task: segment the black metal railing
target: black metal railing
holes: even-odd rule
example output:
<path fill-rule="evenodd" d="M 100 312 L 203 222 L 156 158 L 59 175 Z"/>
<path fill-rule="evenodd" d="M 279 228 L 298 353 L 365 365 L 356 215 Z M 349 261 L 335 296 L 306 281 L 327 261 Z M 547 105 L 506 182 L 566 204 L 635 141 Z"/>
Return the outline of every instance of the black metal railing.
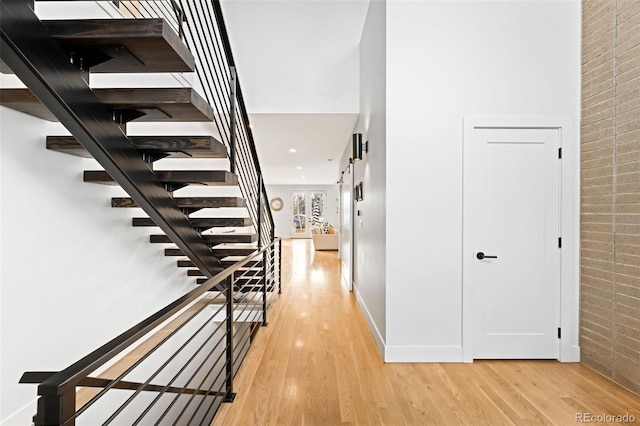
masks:
<path fill-rule="evenodd" d="M 231 402 L 235 396 L 233 378 L 249 348 L 255 326 L 267 324 L 267 313 L 281 285 L 281 240 L 277 239 L 254 254 L 250 255 L 136 325 L 72 365 L 60 372 L 26 372 L 20 383 L 38 383 L 38 410 L 34 420 L 36 426 L 49 425 L 167 424 L 209 425 L 222 402 Z M 235 302 L 239 293 L 244 295 L 241 302 Z"/>
<path fill-rule="evenodd" d="M 196 71 L 198 88 L 215 111 L 214 123 L 222 142 L 228 147 L 230 162 L 230 171 L 238 175 L 239 186 L 243 196 L 247 201 L 247 207 L 259 237 L 259 246 L 263 246 L 274 240 L 274 225 L 272 213 L 267 202 L 268 199 L 252 131 L 222 11 L 219 0 L 140 0 L 138 1 L 121 1 L 119 7 L 126 18 L 139 19 L 159 17 L 165 19 L 182 38 L 196 60 Z"/>
<path fill-rule="evenodd" d="M 115 424 L 209 424 L 222 401 L 231 401 L 234 395 L 233 378 L 249 347 L 255 324 L 267 325 L 267 313 L 276 293 L 281 291 L 281 241 L 274 238 L 274 225 L 256 149 L 219 2 L 207 0 L 118 1 L 119 8 L 127 18 L 163 17 L 169 22 L 191 50 L 197 62 L 197 73 L 200 89 L 216 112 L 214 122 L 230 156 L 230 169 L 238 175 L 240 188 L 259 237 L 258 250 L 80 360 L 62 371 L 24 373 L 21 383 L 38 383 L 38 409 L 34 420 L 36 425 Z M 9 1 L 2 1 L 2 58 L 113 177 L 191 259 L 201 271 L 211 275 L 217 270 L 208 262 L 211 257 L 202 241 L 145 164 L 136 156 L 118 126 L 109 122 L 109 113 L 92 94 L 79 74 L 65 62 L 63 53 L 47 35 L 23 0 L 19 7 L 8 7 Z"/>

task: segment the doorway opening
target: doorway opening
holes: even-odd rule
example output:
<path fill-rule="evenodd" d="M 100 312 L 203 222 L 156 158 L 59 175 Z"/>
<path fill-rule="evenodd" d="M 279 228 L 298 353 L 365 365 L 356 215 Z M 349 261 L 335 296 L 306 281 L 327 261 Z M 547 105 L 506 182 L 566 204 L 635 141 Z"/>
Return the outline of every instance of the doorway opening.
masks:
<path fill-rule="evenodd" d="M 326 191 L 303 191 L 297 190 L 291 192 L 291 211 L 290 232 L 291 238 L 311 238 L 311 230 L 315 227 L 323 227 L 327 223 L 326 214 Z"/>

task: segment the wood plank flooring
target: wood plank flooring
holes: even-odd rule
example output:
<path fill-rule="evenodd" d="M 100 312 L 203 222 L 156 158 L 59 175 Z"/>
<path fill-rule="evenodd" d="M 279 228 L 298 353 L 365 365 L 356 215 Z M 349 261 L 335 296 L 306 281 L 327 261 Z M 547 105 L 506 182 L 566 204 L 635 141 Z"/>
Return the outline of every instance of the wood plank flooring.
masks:
<path fill-rule="evenodd" d="M 284 240 L 283 245 L 283 293 L 268 314 L 269 326 L 261 328 L 234 382 L 237 396 L 233 404 L 223 404 L 213 424 L 217 426 L 242 425 L 510 425 L 535 424 L 568 425 L 576 424 L 576 413 L 590 413 L 594 415 L 632 415 L 640 425 L 640 397 L 617 385 L 581 364 L 564 364 L 554 361 L 477 361 L 472 364 L 442 364 L 426 363 L 384 364 L 353 295 L 340 282 L 339 261 L 336 252 L 314 252 L 309 240 Z"/>

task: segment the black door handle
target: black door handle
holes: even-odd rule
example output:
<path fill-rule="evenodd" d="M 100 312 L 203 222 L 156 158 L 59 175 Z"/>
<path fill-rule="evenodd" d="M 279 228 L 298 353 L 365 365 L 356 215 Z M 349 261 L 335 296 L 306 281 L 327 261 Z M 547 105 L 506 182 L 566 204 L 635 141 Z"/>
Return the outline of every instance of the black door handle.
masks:
<path fill-rule="evenodd" d="M 492 258 L 490 259 L 497 259 L 497 256 L 486 255 L 482 252 L 478 252 L 476 256 L 476 258 L 480 260 Z"/>

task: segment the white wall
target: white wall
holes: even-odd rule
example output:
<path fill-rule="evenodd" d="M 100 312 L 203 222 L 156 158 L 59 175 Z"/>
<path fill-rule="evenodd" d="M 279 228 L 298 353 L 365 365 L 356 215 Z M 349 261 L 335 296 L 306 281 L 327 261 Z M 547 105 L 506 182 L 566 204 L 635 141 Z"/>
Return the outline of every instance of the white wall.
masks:
<path fill-rule="evenodd" d="M 385 50 L 386 38 L 386 3 L 381 1 L 371 1 L 361 40 L 360 49 L 360 115 L 353 132 L 363 134 L 363 141 L 369 142 L 369 152 L 363 155 L 363 160 L 354 164 L 354 183 L 363 182 L 363 200 L 354 204 L 355 222 L 352 227 L 354 234 L 354 290 L 379 348 L 383 352 L 387 330 L 385 276 L 386 272 L 386 234 L 387 226 L 385 222 L 386 200 L 386 164 L 387 154 L 386 111 L 386 54 Z M 341 158 L 340 171 L 345 168 L 352 153 L 350 140 Z"/>
<path fill-rule="evenodd" d="M 462 331 L 462 116 L 566 116 L 575 123 L 562 140 L 578 156 L 578 141 L 580 69 L 580 1 L 547 2 L 431 1 L 412 2 L 392 1 L 387 2 L 387 204 L 387 335 L 385 360 L 390 361 L 460 361 Z"/>
<path fill-rule="evenodd" d="M 269 201 L 277 197 L 282 198 L 283 202 L 283 208 L 279 211 L 272 210 L 275 226 L 275 235 L 278 237 L 287 238 L 291 237 L 292 218 L 291 217 L 291 197 L 290 195 L 292 191 L 325 191 L 327 195 L 326 204 L 326 215 L 328 222 L 338 229 L 340 221 L 339 216 L 339 201 L 338 184 L 332 185 L 266 185 L 266 189 Z"/>
<path fill-rule="evenodd" d="M 127 196 L 120 188 L 82 182 L 82 171 L 100 169 L 96 161 L 45 150 L 45 135 L 69 134 L 60 124 L 48 122 L 2 107 L 0 111 L 0 349 L 0 423 L 13 426 L 31 424 L 31 417 L 35 412 L 36 386 L 17 384 L 24 371 L 48 371 L 64 368 L 193 288 L 196 280 L 186 276 L 186 270 L 176 267 L 176 258 L 163 256 L 164 244 L 149 244 L 149 237 L 157 228 L 132 228 L 130 218 L 144 216 L 142 209 L 115 209 L 110 207 L 111 196 Z M 39 2 L 37 11 L 40 17 L 97 17 L 118 16 L 109 3 L 81 3 L 70 9 Z M 213 126 L 200 123 L 163 125 L 129 124 L 129 134 L 215 134 Z M 161 86 L 179 86 L 187 82 L 178 75 L 147 75 L 126 79 L 128 85 Z M 123 76 L 100 75 L 92 77 L 92 86 L 122 86 Z M 12 76 L 2 75 L 2 87 L 20 86 L 19 80 Z M 180 195 L 205 195 L 191 189 L 182 189 Z M 197 160 L 181 163 L 182 168 L 198 167 Z M 163 160 L 158 168 L 169 167 L 178 160 Z M 229 195 L 238 195 L 238 190 L 229 188 Z"/>
<path fill-rule="evenodd" d="M 1 366 L 1 418 L 4 425 L 28 424 L 35 411 L 36 386 L 17 384 L 23 371 L 48 371 L 64 368 L 194 287 L 194 280 L 176 266 L 176 259 L 163 256 L 164 245 L 149 244 L 150 228 L 132 228 L 131 217 L 145 215 L 140 209 L 115 209 L 110 207 L 111 196 L 127 196 L 120 188 L 82 182 L 82 170 L 99 169 L 95 161 L 45 150 L 45 135 L 66 134 L 60 125 L 43 121 L 3 107 L 0 139 L 2 224 L 0 270 L 1 290 L 0 311 L 2 355 Z"/>

